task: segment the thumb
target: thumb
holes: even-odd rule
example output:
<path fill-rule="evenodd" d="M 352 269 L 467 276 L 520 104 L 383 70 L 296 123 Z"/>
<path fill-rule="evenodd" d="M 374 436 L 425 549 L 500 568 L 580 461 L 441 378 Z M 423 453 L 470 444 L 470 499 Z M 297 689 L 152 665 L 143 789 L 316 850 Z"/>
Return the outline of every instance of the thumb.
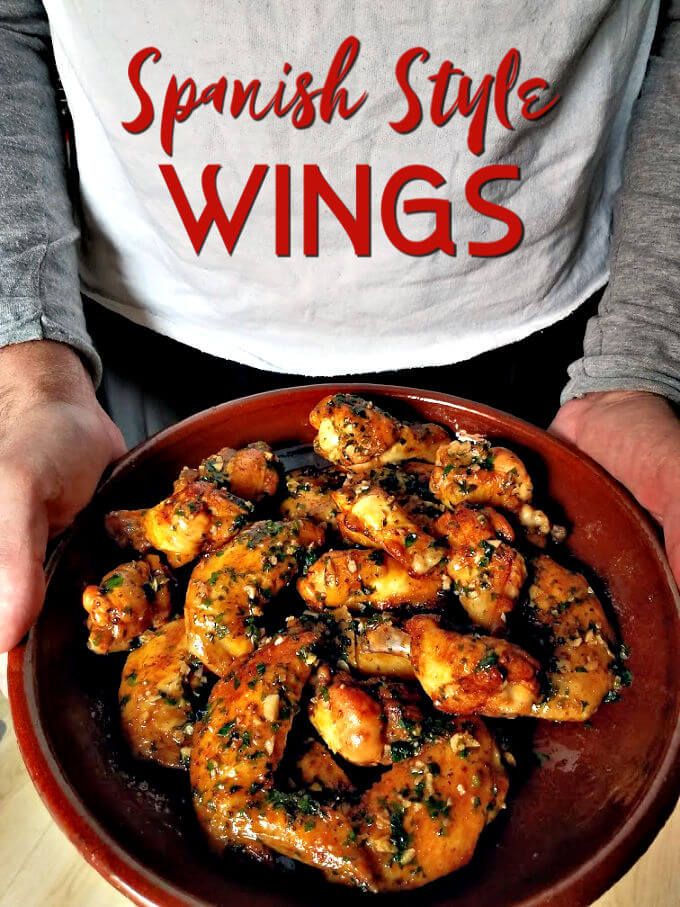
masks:
<path fill-rule="evenodd" d="M 46 504 L 33 477 L 24 471 L 0 467 L 0 652 L 7 651 L 19 642 L 37 617 L 43 602 L 45 587 L 43 565 L 48 535 L 48 524 Z"/>
<path fill-rule="evenodd" d="M 578 400 L 572 400 L 560 407 L 547 431 L 561 439 L 576 443 L 578 421 L 583 414 L 582 401 Z"/>

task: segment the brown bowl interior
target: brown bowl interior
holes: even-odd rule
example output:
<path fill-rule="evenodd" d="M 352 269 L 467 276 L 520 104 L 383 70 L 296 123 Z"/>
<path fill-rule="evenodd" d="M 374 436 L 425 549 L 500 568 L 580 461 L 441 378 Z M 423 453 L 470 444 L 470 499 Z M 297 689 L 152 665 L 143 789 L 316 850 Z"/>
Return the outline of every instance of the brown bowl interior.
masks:
<path fill-rule="evenodd" d="M 678 653 L 680 629 L 677 595 L 653 529 L 627 495 L 590 460 L 536 428 L 488 408 L 430 392 L 362 385 L 363 392 L 399 413 L 502 438 L 525 456 L 536 478 L 537 498 L 571 525 L 568 552 L 587 566 L 594 583 L 608 595 L 623 637 L 630 647 L 634 683 L 620 702 L 602 706 L 590 726 L 513 723 L 519 746 L 541 754 L 528 771 L 519 771 L 507 812 L 489 828 L 469 868 L 416 892 L 389 898 L 421 905 L 587 904 L 617 879 L 646 847 L 672 809 L 678 792 Z M 88 653 L 79 596 L 84 586 L 112 567 L 120 556 L 104 536 L 102 516 L 111 507 L 148 505 L 164 495 L 181 465 L 195 463 L 219 447 L 264 439 L 276 447 L 312 440 L 306 415 L 331 386 L 326 385 L 258 395 L 207 411 L 155 437 L 125 457 L 52 558 L 46 606 L 27 643 L 10 655 L 10 690 L 20 747 L 34 781 L 55 817 L 92 864 L 113 883 L 139 903 L 187 903 L 275 905 L 333 904 L 347 898 L 347 891 L 327 884 L 312 870 L 265 869 L 210 855 L 191 812 L 187 776 L 133 762 L 118 734 L 115 694 L 122 664 L 121 657 L 99 658 Z"/>

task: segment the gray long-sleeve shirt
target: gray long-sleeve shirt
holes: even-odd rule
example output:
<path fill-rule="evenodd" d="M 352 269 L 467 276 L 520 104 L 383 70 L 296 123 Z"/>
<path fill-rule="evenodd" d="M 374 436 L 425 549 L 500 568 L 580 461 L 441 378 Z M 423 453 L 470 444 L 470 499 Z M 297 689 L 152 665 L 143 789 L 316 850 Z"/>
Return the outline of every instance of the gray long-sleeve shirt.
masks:
<path fill-rule="evenodd" d="M 51 50 L 48 24 L 42 4 L 36 0 L 5 0 L 0 9 L 0 346 L 31 340 L 49 339 L 70 344 L 86 358 L 97 382 L 101 373 L 101 365 L 86 330 L 79 287 L 77 246 L 79 236 L 68 191 L 64 144 L 59 122 L 54 80 L 50 68 Z"/>
<path fill-rule="evenodd" d="M 610 262 L 610 282 L 598 315 L 588 327 L 583 358 L 573 365 L 563 399 L 595 391 L 619 388 L 648 389 L 680 402 L 680 238 L 678 208 L 680 201 L 680 67 L 678 63 L 680 11 L 675 3 L 651 62 L 643 92 L 636 106 L 623 187 L 619 195 Z M 0 12 L 0 201 L 0 345 L 45 337 L 69 343 L 83 354 L 97 379 L 101 365 L 84 328 L 78 276 L 78 238 L 67 188 L 63 148 L 49 66 L 50 35 L 42 6 L 37 0 L 6 0 Z M 542 325 L 535 321 L 524 333 Z M 392 368 L 406 364 L 395 361 Z"/>
<path fill-rule="evenodd" d="M 617 200 L 610 260 L 610 280 L 599 307 L 598 316 L 589 322 L 584 344 L 584 356 L 569 368 L 570 380 L 562 393 L 562 402 L 590 392 L 623 389 L 652 391 L 680 403 L 680 2 L 676 0 L 662 14 L 658 36 L 641 95 L 636 104 L 624 170 L 623 184 Z"/>

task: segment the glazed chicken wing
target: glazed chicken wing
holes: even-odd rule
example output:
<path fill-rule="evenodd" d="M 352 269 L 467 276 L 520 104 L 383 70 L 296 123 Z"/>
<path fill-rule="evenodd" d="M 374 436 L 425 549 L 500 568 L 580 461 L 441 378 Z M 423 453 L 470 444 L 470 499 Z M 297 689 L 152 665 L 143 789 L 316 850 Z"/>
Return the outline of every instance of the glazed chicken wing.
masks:
<path fill-rule="evenodd" d="M 187 469 L 183 470 L 179 478 L 180 485 L 199 478 L 224 488 L 234 495 L 247 501 L 256 502 L 277 493 L 282 468 L 280 462 L 269 446 L 263 442 L 256 442 L 241 449 L 224 448 L 202 461 L 197 470 Z"/>
<path fill-rule="evenodd" d="M 342 671 L 332 678 L 328 666 L 323 666 L 316 677 L 315 692 L 309 706 L 310 721 L 331 751 L 341 756 L 349 762 L 362 766 L 390 765 L 393 760 L 393 752 L 400 754 L 400 744 L 409 743 L 421 733 L 423 714 L 418 695 L 408 685 L 393 682 L 357 680 Z"/>
<path fill-rule="evenodd" d="M 186 694 L 192 689 L 197 689 L 203 681 L 203 667 L 193 662 L 187 648 L 184 621 L 180 618 L 145 636 L 141 646 L 129 654 L 124 666 L 119 692 L 122 729 L 133 754 L 169 767 L 182 768 L 188 764 L 193 728 L 192 705 Z"/>
<path fill-rule="evenodd" d="M 351 611 L 360 611 L 367 606 L 379 609 L 388 609 L 407 604 L 416 606 L 435 605 L 441 596 L 443 587 L 448 585 L 442 570 L 436 569 L 423 576 L 411 576 L 403 566 L 380 550 L 349 549 L 328 551 L 310 566 L 306 575 L 298 580 L 297 587 L 299 594 L 309 607 L 318 610 L 346 607 Z"/>
<path fill-rule="evenodd" d="M 506 616 L 513 608 L 527 577 L 526 565 L 522 555 L 499 537 L 513 541 L 513 530 L 505 519 L 490 507 L 476 509 L 467 504 L 460 504 L 437 521 L 436 530 L 448 539 L 449 545 L 447 571 L 462 606 L 474 622 L 494 635 L 505 631 Z"/>
<path fill-rule="evenodd" d="M 346 477 L 343 473 L 333 469 L 320 470 L 313 467 L 303 467 L 286 474 L 286 484 L 288 495 L 281 503 L 280 510 L 283 517 L 290 519 L 308 519 L 322 524 L 332 529 L 336 529 L 336 519 L 339 511 L 332 498 L 331 493 L 341 487 Z"/>
<path fill-rule="evenodd" d="M 556 721 L 584 721 L 591 717 L 609 692 L 616 689 L 619 681 L 614 672 L 615 660 L 612 650 L 615 637 L 602 605 L 585 578 L 564 568 L 547 556 L 540 556 L 535 562 L 535 578 L 529 590 L 529 617 L 533 623 L 547 632 L 551 655 L 547 676 L 549 683 L 549 692 L 538 708 L 537 715 Z"/>
<path fill-rule="evenodd" d="M 417 754 L 394 765 L 363 796 L 360 806 L 361 825 L 359 834 L 370 854 L 373 869 L 381 891 L 396 891 L 419 887 L 462 867 L 471 859 L 482 831 L 504 805 L 508 783 L 497 746 L 488 731 L 479 720 L 469 719 L 452 722 L 445 736 L 424 745 Z"/>
<path fill-rule="evenodd" d="M 395 465 L 386 466 L 362 475 L 362 481 L 381 488 L 385 492 L 393 497 L 415 523 L 424 531 L 433 534 L 434 523 L 446 511 L 444 505 L 433 496 L 428 487 L 433 468 L 430 464 L 413 461 Z M 356 481 L 356 477 L 348 476 L 347 481 L 348 486 Z"/>
<path fill-rule="evenodd" d="M 421 576 L 433 570 L 443 559 L 444 551 L 441 543 L 419 527 L 399 504 L 395 498 L 379 486 L 364 482 L 348 485 L 333 493 L 333 499 L 343 515 L 339 521 L 344 534 L 344 527 L 369 541 L 371 545 L 383 550 L 408 570 L 412 575 Z"/>
<path fill-rule="evenodd" d="M 171 609 L 170 585 L 172 577 L 156 555 L 148 554 L 145 558 L 120 565 L 105 575 L 99 584 L 85 587 L 82 598 L 83 606 L 88 613 L 87 624 L 89 632 L 88 647 L 98 655 L 128 650 L 132 642 L 150 627 L 159 627 L 168 620 Z"/>
<path fill-rule="evenodd" d="M 262 845 L 318 868 L 331 880 L 373 889 L 374 885 L 367 858 L 356 842 L 352 823 L 341 810 L 321 805 L 308 792 L 288 793 L 274 788 L 274 772 L 283 755 L 290 728 L 314 662 L 311 652 L 319 632 L 305 631 L 278 637 L 235 666 L 233 676 L 217 683 L 212 692 L 206 717 L 197 728 L 191 756 L 190 774 L 197 816 L 213 845 L 219 850 L 230 844 L 257 852 Z"/>
<path fill-rule="evenodd" d="M 405 626 L 410 638 L 410 659 L 417 678 L 425 691 L 439 710 L 453 714 L 464 715 L 477 714 L 492 717 L 512 717 L 533 715 L 540 696 L 540 687 L 537 677 L 540 666 L 538 662 L 516 645 L 494 637 L 461 634 L 441 628 L 435 618 L 423 615 L 410 619 Z"/>
<path fill-rule="evenodd" d="M 307 521 L 293 520 L 289 521 L 261 521 L 246 529 L 225 547 L 203 558 L 195 567 L 188 586 L 185 609 L 189 650 L 218 676 L 224 676 L 234 659 L 253 652 L 258 633 L 252 621 L 262 614 L 262 610 L 299 572 L 306 557 L 324 542 L 323 528 Z"/>
<path fill-rule="evenodd" d="M 342 621 L 338 624 L 339 634 L 343 656 L 348 665 L 361 674 L 371 676 L 383 676 L 410 680 L 415 677 L 409 656 L 410 650 L 410 639 L 408 633 L 393 621 L 380 614 L 379 619 L 372 617 L 367 619 L 363 617 Z"/>
<path fill-rule="evenodd" d="M 355 788 L 347 774 L 335 760 L 327 747 L 318 740 L 310 740 L 297 762 L 296 766 L 302 781 L 312 792 L 331 792 L 336 794 L 347 793 Z"/>
<path fill-rule="evenodd" d="M 150 509 L 113 511 L 106 518 L 107 531 L 119 545 L 131 547 L 140 552 L 156 549 L 165 553 L 171 567 L 179 567 L 190 562 L 206 551 L 224 545 L 240 531 L 252 517 L 253 505 L 210 482 L 197 480 L 185 483 L 177 482 L 175 491 L 166 499 Z"/>
<path fill-rule="evenodd" d="M 431 424 L 403 424 L 372 403 L 352 394 L 340 393 L 325 398 L 310 413 L 310 423 L 318 431 L 313 445 L 317 453 L 340 468 L 351 471 L 366 471 L 385 465 L 413 459 L 433 462 L 438 446 L 447 441 L 449 437 L 447 432 L 439 426 Z"/>
<path fill-rule="evenodd" d="M 453 441 L 439 448 L 430 483 L 431 491 L 450 509 L 463 502 L 486 504 L 505 509 L 517 515 L 531 541 L 543 545 L 547 536 L 552 534 L 556 541 L 564 538 L 564 530 L 560 527 L 552 527 L 546 514 L 532 506 L 533 484 L 524 464 L 518 456 L 504 447 L 495 447 L 484 437 L 459 431 Z"/>

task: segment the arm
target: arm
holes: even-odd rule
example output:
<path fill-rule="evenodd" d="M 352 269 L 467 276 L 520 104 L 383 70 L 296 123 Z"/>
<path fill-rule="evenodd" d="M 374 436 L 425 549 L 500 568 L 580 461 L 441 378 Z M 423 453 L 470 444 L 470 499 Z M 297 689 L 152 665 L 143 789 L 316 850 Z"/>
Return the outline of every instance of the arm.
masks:
<path fill-rule="evenodd" d="M 551 428 L 587 452 L 626 486 L 663 526 L 667 552 L 676 578 L 680 583 L 680 423 L 671 403 L 680 404 L 680 1 L 671 4 L 636 110 L 626 160 L 624 181 L 615 212 L 610 281 L 596 317 L 589 323 L 584 345 L 584 357 L 569 367 L 570 380 L 562 394 L 562 406 Z"/>
<path fill-rule="evenodd" d="M 0 203 L 0 346 L 31 340 L 47 339 L 67 343 L 82 355 L 97 381 L 101 367 L 86 330 L 79 290 L 77 251 L 78 234 L 67 189 L 65 156 L 49 62 L 51 55 L 47 20 L 40 0 L 5 0 L 0 9 Z"/>
<path fill-rule="evenodd" d="M 49 68 L 49 35 L 44 11 L 38 0 L 3 0 L 0 13 L 0 652 L 15 644 L 31 624 L 43 602 L 44 582 L 42 566 L 48 536 L 66 525 L 89 499 L 105 466 L 124 449 L 119 432 L 97 403 L 91 376 L 99 374 L 100 365 L 85 328 L 78 283 L 75 225 L 67 190 L 64 156 Z"/>

